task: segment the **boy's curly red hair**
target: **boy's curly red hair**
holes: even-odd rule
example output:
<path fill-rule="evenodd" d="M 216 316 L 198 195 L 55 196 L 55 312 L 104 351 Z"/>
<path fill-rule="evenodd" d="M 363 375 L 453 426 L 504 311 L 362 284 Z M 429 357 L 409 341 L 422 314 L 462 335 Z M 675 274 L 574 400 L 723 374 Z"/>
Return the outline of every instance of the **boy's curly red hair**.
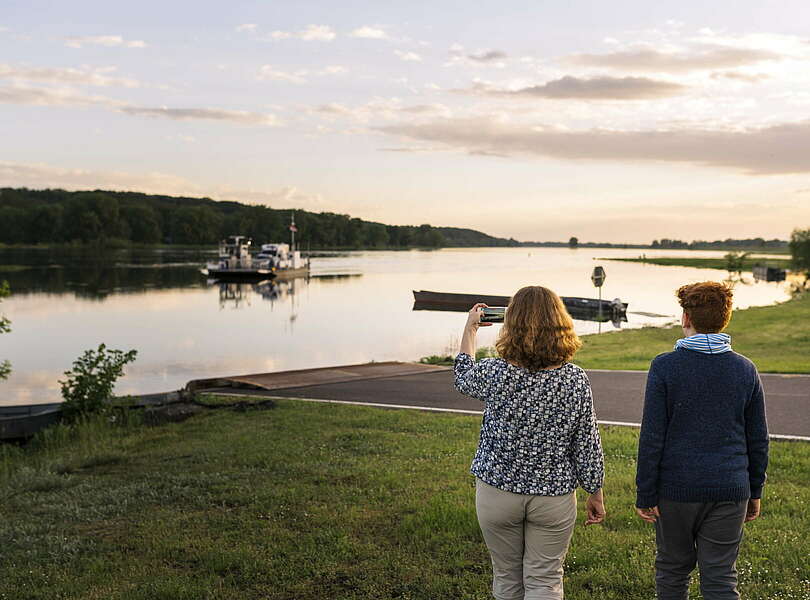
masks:
<path fill-rule="evenodd" d="M 729 286 L 722 283 L 708 281 L 681 286 L 676 292 L 680 305 L 688 316 L 696 332 L 701 333 L 717 333 L 722 331 L 728 324 L 731 318 L 732 310 L 732 300 L 733 292 Z"/>

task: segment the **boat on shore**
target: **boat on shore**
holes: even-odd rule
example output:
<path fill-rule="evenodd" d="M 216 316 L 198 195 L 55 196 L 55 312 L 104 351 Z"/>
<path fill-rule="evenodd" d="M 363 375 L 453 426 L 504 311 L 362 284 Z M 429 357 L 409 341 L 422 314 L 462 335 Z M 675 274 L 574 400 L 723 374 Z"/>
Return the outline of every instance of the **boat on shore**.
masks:
<path fill-rule="evenodd" d="M 431 310 L 461 312 L 468 311 L 475 303 L 484 303 L 490 306 L 508 306 L 511 297 L 494 295 L 446 293 L 422 290 L 418 291 L 414 290 L 414 310 Z M 627 321 L 626 313 L 628 304 L 623 302 L 619 299 L 607 300 L 579 297 L 567 297 L 563 296 L 562 300 L 572 318 L 579 320 L 623 322 Z"/>
<path fill-rule="evenodd" d="M 59 422 L 61 418 L 61 402 L 30 405 L 24 405 L 0 406 L 0 440 L 23 440 L 29 438 L 42 429 Z"/>

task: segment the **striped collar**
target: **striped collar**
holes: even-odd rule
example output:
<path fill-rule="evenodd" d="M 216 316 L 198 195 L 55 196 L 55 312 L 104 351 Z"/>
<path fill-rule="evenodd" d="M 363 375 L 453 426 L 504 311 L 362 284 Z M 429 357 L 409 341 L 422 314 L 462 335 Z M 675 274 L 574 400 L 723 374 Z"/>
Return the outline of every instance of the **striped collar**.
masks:
<path fill-rule="evenodd" d="M 731 338 L 728 334 L 722 333 L 700 333 L 684 338 L 678 340 L 675 345 L 675 349 L 683 348 L 709 354 L 717 354 L 731 351 Z"/>

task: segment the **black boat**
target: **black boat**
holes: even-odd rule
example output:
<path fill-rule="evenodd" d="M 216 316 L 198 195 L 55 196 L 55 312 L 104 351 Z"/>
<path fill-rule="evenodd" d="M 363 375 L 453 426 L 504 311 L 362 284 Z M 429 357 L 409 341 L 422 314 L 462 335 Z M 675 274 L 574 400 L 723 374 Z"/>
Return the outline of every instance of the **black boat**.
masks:
<path fill-rule="evenodd" d="M 786 270 L 775 267 L 758 265 L 753 267 L 752 273 L 755 280 L 770 282 L 776 282 L 785 281 L 786 277 Z"/>
<path fill-rule="evenodd" d="M 61 402 L 31 405 L 0 406 L 0 440 L 13 440 L 29 438 L 45 427 L 58 423 L 61 418 Z"/>
<path fill-rule="evenodd" d="M 413 310 L 431 310 L 461 312 L 468 311 L 475 303 L 484 303 L 490 306 L 508 306 L 511 296 L 447 293 L 421 290 L 417 291 L 413 290 L 414 304 Z M 618 299 L 612 300 L 604 300 L 580 297 L 561 297 L 571 317 L 578 320 L 583 320 L 603 322 L 627 322 L 626 312 L 628 304 L 622 302 Z"/>

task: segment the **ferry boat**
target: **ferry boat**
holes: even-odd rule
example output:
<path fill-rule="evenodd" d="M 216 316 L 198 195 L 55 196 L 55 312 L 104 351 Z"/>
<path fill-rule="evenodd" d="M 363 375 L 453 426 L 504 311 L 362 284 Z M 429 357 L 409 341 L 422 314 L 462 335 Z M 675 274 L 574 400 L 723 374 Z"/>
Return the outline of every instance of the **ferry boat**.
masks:
<path fill-rule="evenodd" d="M 291 243 L 269 243 L 261 245 L 261 251 L 254 256 L 250 252 L 252 240 L 244 236 L 231 236 L 220 242 L 218 260 L 207 264 L 202 273 L 222 281 L 256 280 L 280 277 L 297 277 L 309 275 L 310 259 L 303 260 L 299 251 L 295 249 L 295 234 L 297 230 L 293 215 L 290 222 Z"/>
<path fill-rule="evenodd" d="M 218 260 L 214 262 L 209 262 L 205 268 L 201 270 L 203 274 L 221 280 L 232 280 L 266 278 L 274 277 L 273 270 L 269 260 L 255 259 L 250 253 L 250 248 L 252 244 L 252 240 L 244 236 L 229 236 L 219 244 Z"/>
<path fill-rule="evenodd" d="M 270 243 L 261 245 L 261 251 L 254 256 L 254 261 L 258 261 L 263 264 L 267 264 L 275 277 L 294 277 L 308 274 L 309 270 L 309 259 L 303 259 L 300 254 L 300 251 L 291 249 L 290 245 L 283 243 Z"/>

